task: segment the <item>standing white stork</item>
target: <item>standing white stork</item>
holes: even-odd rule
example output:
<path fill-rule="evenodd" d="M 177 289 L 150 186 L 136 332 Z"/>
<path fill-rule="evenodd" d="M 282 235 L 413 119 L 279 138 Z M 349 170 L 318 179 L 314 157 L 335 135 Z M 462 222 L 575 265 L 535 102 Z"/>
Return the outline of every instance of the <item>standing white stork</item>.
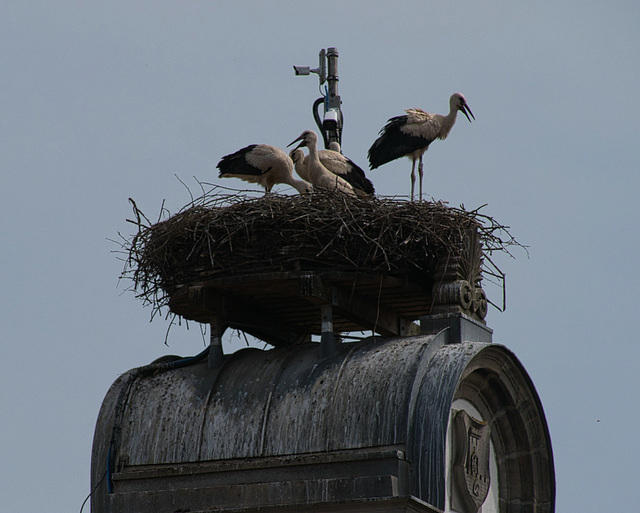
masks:
<path fill-rule="evenodd" d="M 340 153 L 340 145 L 336 142 L 331 142 L 328 150 L 317 150 L 319 159 L 323 166 L 336 175 L 340 177 L 350 184 L 356 194 L 363 196 L 373 195 L 375 191 L 373 184 L 366 177 L 364 171 L 351 160 Z M 296 148 L 290 152 L 289 156 L 293 159 L 295 169 L 298 175 L 305 180 L 310 181 L 308 173 L 309 156 L 305 156 L 301 148 Z"/>
<path fill-rule="evenodd" d="M 445 139 L 451 130 L 455 123 L 458 111 L 462 111 L 471 123 L 471 118 L 475 119 L 462 93 L 454 93 L 450 98 L 450 111 L 448 115 L 432 114 L 417 108 L 405 110 L 407 114 L 391 118 L 380 132 L 378 137 L 369 150 L 368 154 L 371 170 L 396 159 L 405 156 L 412 159 L 411 183 L 411 196 L 412 202 L 414 197 L 415 175 L 415 162 L 419 161 L 418 167 L 420 182 L 420 200 L 422 200 L 422 190 L 423 168 L 422 158 L 431 143 L 436 139 Z"/>
<path fill-rule="evenodd" d="M 311 192 L 312 188 L 309 183 L 293 178 L 293 162 L 286 152 L 276 147 L 265 144 L 252 144 L 222 158 L 216 167 L 220 170 L 219 177 L 236 177 L 251 183 L 259 183 L 268 194 L 276 183 L 283 183 L 292 186 L 301 194 Z"/>
<path fill-rule="evenodd" d="M 311 130 L 305 130 L 298 138 L 291 142 L 288 147 L 299 141 L 301 141 L 298 145 L 292 152 L 299 159 L 301 155 L 294 152 L 304 145 L 309 149 L 309 155 L 304 160 L 308 163 L 300 169 L 304 174 L 306 179 L 314 186 L 332 191 L 338 191 L 355 196 L 354 188 L 344 179 L 340 176 L 331 172 L 320 160 L 317 149 L 317 134 Z"/>

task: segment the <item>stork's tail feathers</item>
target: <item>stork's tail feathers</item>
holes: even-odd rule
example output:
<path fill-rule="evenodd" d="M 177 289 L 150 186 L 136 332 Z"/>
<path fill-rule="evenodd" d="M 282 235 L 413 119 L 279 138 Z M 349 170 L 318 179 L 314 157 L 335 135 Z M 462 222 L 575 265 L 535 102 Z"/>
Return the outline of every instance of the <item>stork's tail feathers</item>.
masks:
<path fill-rule="evenodd" d="M 372 182 L 366 177 L 364 170 L 354 163 L 351 159 L 347 159 L 352 171 L 343 177 L 346 181 L 352 185 L 356 193 L 361 193 L 365 195 L 371 195 L 375 194 L 375 189 Z"/>
<path fill-rule="evenodd" d="M 375 141 L 371 147 L 368 152 L 368 156 L 369 164 L 370 169 L 375 169 L 391 160 L 387 158 L 387 153 L 384 147 L 384 142 L 381 136 L 380 138 Z"/>

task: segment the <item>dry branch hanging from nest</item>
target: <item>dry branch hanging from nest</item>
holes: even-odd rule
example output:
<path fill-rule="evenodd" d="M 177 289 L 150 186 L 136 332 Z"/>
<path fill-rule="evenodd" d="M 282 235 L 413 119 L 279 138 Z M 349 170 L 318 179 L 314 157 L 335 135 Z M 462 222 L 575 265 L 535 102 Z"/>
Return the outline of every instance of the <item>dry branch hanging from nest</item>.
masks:
<path fill-rule="evenodd" d="M 319 271 L 328 269 L 380 274 L 401 277 L 429 289 L 438 275 L 443 276 L 442 262 L 457 262 L 458 268 L 480 266 L 483 257 L 517 243 L 503 226 L 479 212 L 450 207 L 441 202 L 411 202 L 389 198 L 361 199 L 338 194 L 317 192 L 311 195 L 288 196 L 271 194 L 255 198 L 237 195 L 207 193 L 173 216 L 156 223 L 149 223 L 133 202 L 138 232 L 123 244 L 127 259 L 123 276 L 132 280 L 137 295 L 156 310 L 166 306 L 172 294 L 178 287 L 223 276 L 299 269 Z M 459 262 L 470 232 L 476 233 L 481 251 L 473 257 L 477 262 Z"/>

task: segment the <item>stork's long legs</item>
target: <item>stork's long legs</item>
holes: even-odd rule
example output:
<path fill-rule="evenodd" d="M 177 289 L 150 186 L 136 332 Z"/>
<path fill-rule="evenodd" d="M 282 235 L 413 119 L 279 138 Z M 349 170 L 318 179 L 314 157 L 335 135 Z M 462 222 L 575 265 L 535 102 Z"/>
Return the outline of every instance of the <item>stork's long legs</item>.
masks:
<path fill-rule="evenodd" d="M 411 201 L 415 200 L 414 199 L 414 195 L 415 179 L 416 179 L 415 172 L 415 159 L 412 159 L 412 163 L 411 180 Z"/>
<path fill-rule="evenodd" d="M 419 186 L 419 195 L 420 193 L 419 200 L 421 202 L 423 198 L 422 184 L 423 182 L 423 167 L 422 156 L 420 156 L 419 163 L 418 172 L 419 170 L 419 181 L 420 179 Z"/>

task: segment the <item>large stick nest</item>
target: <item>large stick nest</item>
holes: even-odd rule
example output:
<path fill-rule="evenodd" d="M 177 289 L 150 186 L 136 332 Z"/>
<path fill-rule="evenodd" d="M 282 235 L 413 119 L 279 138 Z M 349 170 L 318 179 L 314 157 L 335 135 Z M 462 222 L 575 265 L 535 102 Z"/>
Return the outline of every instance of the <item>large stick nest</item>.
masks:
<path fill-rule="evenodd" d="M 343 270 L 394 275 L 425 285 L 432 283 L 438 258 L 454 256 L 469 229 L 477 230 L 485 258 L 496 250 L 508 252 L 508 245 L 518 245 L 503 225 L 476 210 L 451 207 L 441 202 L 412 202 L 390 198 L 356 198 L 339 194 L 316 192 L 310 195 L 283 195 L 271 194 L 253 198 L 238 194 L 217 194 L 209 191 L 171 217 L 152 223 L 139 211 L 132 199 L 138 232 L 129 239 L 123 237 L 122 247 L 127 257 L 122 277 L 129 278 L 138 297 L 158 311 L 167 304 L 177 286 L 230 275 L 294 270 Z M 493 266 L 491 274 L 499 279 L 501 273 Z"/>

